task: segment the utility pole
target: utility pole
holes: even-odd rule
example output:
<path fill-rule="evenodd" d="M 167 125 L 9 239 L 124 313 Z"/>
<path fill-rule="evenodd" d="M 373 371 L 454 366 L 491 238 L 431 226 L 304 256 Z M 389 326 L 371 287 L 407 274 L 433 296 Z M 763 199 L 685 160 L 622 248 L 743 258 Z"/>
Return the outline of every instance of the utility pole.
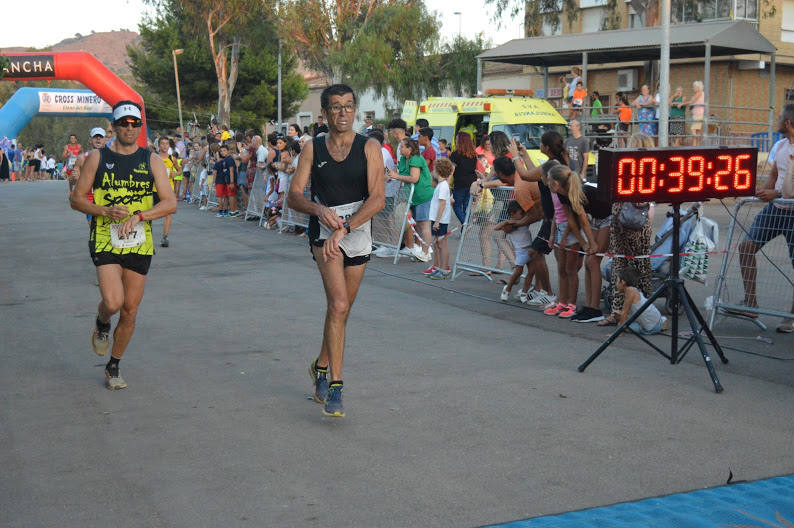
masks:
<path fill-rule="evenodd" d="M 671 0 L 661 0 L 662 22 L 661 28 L 662 32 L 662 37 L 660 51 L 660 71 L 659 84 L 660 88 L 659 117 L 658 146 L 663 147 L 668 146 L 670 85 L 670 33 L 671 11 Z"/>
<path fill-rule="evenodd" d="M 177 98 L 178 105 L 179 121 L 181 133 L 184 134 L 185 130 L 183 124 L 182 112 L 181 103 L 180 86 L 179 82 L 177 61 L 176 57 L 183 53 L 183 49 L 173 49 L 172 53 L 174 65 L 175 78 Z"/>

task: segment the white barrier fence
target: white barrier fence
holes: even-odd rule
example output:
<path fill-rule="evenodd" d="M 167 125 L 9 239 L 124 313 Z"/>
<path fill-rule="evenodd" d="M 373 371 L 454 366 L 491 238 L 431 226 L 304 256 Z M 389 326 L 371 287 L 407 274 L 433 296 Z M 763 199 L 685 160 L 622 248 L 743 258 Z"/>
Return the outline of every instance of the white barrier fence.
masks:
<path fill-rule="evenodd" d="M 709 319 L 709 327 L 714 328 L 717 316 L 742 319 L 751 322 L 766 330 L 766 325 L 758 319 L 759 314 L 784 318 L 794 318 L 792 307 L 794 300 L 794 273 L 791 268 L 794 263 L 794 199 L 778 199 L 768 203 L 755 198 L 746 198 L 739 201 L 734 209 L 729 227 L 726 245 L 727 251 L 724 255 L 713 298 Z"/>
<path fill-rule="evenodd" d="M 288 226 L 308 228 L 309 219 L 309 215 L 294 210 L 289 207 L 288 200 L 288 192 L 285 192 L 284 196 L 284 200 L 281 213 L 281 219 L 282 229 Z M 311 200 L 310 187 L 310 182 L 304 190 L 303 194 L 307 199 Z"/>
<path fill-rule="evenodd" d="M 496 224 L 507 219 L 506 206 L 513 197 L 513 187 L 502 186 L 483 191 L 479 197 L 471 197 L 456 254 L 452 272 L 452 281 L 465 271 L 481 274 L 490 277 L 490 272 L 509 273 L 515 262 L 515 250 L 503 231 L 497 231 L 493 229 Z"/>
<path fill-rule="evenodd" d="M 249 193 L 249 197 L 246 210 L 244 216 L 246 220 L 251 217 L 263 219 L 265 204 L 265 185 L 264 170 L 257 170 L 256 174 Z"/>

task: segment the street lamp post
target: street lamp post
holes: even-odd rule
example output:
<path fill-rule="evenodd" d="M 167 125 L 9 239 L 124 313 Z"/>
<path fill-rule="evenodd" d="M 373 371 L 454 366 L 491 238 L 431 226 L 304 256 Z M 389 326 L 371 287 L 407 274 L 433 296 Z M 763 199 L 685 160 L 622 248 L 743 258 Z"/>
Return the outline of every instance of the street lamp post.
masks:
<path fill-rule="evenodd" d="M 185 132 L 183 124 L 181 104 L 180 86 L 179 82 L 177 61 L 176 57 L 183 53 L 183 49 L 173 49 L 172 53 L 174 65 L 175 78 L 178 108 L 180 128 L 182 132 L 180 133 L 184 134 Z"/>
<path fill-rule="evenodd" d="M 462 29 L 461 21 L 462 19 L 462 12 L 458 11 L 452 13 L 458 17 L 459 27 L 458 37 L 460 38 L 461 37 Z"/>

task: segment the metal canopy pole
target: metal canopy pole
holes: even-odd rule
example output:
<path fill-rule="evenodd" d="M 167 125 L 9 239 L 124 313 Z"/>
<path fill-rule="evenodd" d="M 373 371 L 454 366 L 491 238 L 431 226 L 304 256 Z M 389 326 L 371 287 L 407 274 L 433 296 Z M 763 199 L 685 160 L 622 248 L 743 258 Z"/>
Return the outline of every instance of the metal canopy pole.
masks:
<path fill-rule="evenodd" d="M 662 38 L 660 54 L 660 76 L 659 80 L 660 90 L 658 145 L 662 147 L 668 146 L 668 132 L 670 88 L 670 18 L 671 0 L 662 0 L 661 8 L 662 10 Z"/>
<path fill-rule="evenodd" d="M 775 102 L 776 104 L 776 86 L 775 82 L 776 58 L 776 53 L 772 52 L 770 59 L 770 77 L 769 94 L 768 141 L 770 152 L 773 145 L 773 138 L 776 115 Z"/>
<path fill-rule="evenodd" d="M 477 94 L 481 94 L 482 92 L 482 60 L 479 58 L 477 58 L 477 78 L 476 82 L 477 90 Z"/>
<path fill-rule="evenodd" d="M 588 88 L 587 80 L 588 58 L 588 52 L 582 52 L 582 81 L 584 89 L 587 90 Z"/>
<path fill-rule="evenodd" d="M 544 65 L 543 69 L 544 77 L 544 96 L 547 100 L 549 97 L 549 74 L 548 67 Z"/>
<path fill-rule="evenodd" d="M 705 46 L 705 60 L 704 85 L 704 112 L 703 129 L 701 132 L 703 137 L 703 142 L 708 133 L 709 109 L 710 97 L 710 78 L 711 56 L 711 45 L 708 41 Z"/>

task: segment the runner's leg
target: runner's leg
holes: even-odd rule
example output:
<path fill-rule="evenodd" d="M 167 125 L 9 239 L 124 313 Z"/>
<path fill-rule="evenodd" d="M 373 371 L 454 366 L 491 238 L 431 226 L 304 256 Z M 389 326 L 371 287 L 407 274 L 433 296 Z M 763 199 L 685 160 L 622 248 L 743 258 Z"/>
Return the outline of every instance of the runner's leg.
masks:
<path fill-rule="evenodd" d="M 123 302 L 121 306 L 120 317 L 114 333 L 114 338 L 111 356 L 114 358 L 121 359 L 133 334 L 138 307 L 143 297 L 145 286 L 146 276 L 127 269 L 122 269 L 122 278 L 124 294 Z"/>
<path fill-rule="evenodd" d="M 109 323 L 111 319 L 121 308 L 124 302 L 124 287 L 122 277 L 122 269 L 120 265 L 116 264 L 107 264 L 96 267 L 100 293 L 102 298 L 98 307 L 98 319 L 104 323 Z"/>

